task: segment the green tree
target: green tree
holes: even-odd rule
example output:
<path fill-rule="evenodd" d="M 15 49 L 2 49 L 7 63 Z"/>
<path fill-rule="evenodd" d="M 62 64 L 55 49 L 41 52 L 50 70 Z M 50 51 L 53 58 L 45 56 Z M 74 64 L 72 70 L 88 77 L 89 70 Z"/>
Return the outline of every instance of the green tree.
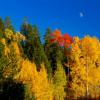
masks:
<path fill-rule="evenodd" d="M 63 63 L 62 60 L 63 62 L 63 47 L 59 47 L 61 46 L 57 43 L 59 42 L 51 42 L 52 38 L 52 33 L 53 33 L 51 29 L 49 27 L 46 31 L 46 33 L 44 37 L 45 41 L 44 48 L 45 48 L 45 52 L 47 56 L 49 61 L 50 61 L 52 71 L 53 75 L 57 67 L 57 62 L 58 60 L 62 62 L 61 63 Z M 55 34 L 58 35 L 60 33 L 62 32 L 60 32 Z M 55 37 L 54 39 L 56 40 Z"/>
<path fill-rule="evenodd" d="M 44 49 L 39 36 L 39 32 L 37 26 L 36 25 L 32 26 L 31 24 L 26 24 L 25 21 L 21 28 L 21 33 L 26 36 L 26 40 L 24 46 L 23 44 L 24 50 L 25 55 L 26 53 L 26 58 L 27 56 L 29 60 L 33 62 L 34 61 L 36 63 L 38 71 L 40 69 L 40 65 L 43 61 L 45 65 L 48 73 L 50 74 L 51 70 L 50 72 L 50 65 L 48 60 L 45 54 Z"/>
<path fill-rule="evenodd" d="M 62 63 L 61 65 L 60 60 L 57 64 L 57 69 L 56 69 L 53 82 L 54 82 L 54 100 L 64 100 L 65 96 L 66 98 L 65 88 L 66 84 L 67 84 L 65 70 L 63 68 Z"/>
<path fill-rule="evenodd" d="M 4 21 L 4 25 L 5 29 L 9 29 L 13 31 L 14 32 L 15 31 L 10 18 L 11 17 L 7 16 Z"/>
<path fill-rule="evenodd" d="M 33 40 L 32 38 L 34 50 L 34 54 L 33 57 L 34 55 L 34 60 L 38 67 L 40 67 L 40 65 L 43 61 L 45 65 L 48 73 L 49 75 L 51 71 L 50 66 L 50 64 L 44 51 L 44 49 L 39 36 L 39 32 L 37 26 L 33 26 Z M 32 37 L 31 35 L 30 37 Z M 29 35 L 30 35 L 30 34 L 29 33 Z"/>
<path fill-rule="evenodd" d="M 27 37 L 30 31 L 30 33 L 32 33 L 32 29 L 33 31 L 32 26 L 32 25 L 28 23 L 28 21 L 27 17 L 25 17 L 21 26 L 20 32 L 25 36 Z"/>
<path fill-rule="evenodd" d="M 2 37 L 4 32 L 4 24 L 2 18 L 0 18 L 0 37 Z"/>
<path fill-rule="evenodd" d="M 46 32 L 44 36 L 45 43 L 44 44 L 44 50 L 48 60 L 51 66 L 51 60 L 50 55 L 51 57 L 50 53 L 52 50 L 50 42 L 50 36 L 52 32 L 52 31 L 49 27 L 48 29 L 47 27 Z M 50 73 L 52 73 L 52 68 L 50 66 Z"/>
<path fill-rule="evenodd" d="M 50 45 L 50 53 L 49 58 L 50 56 L 50 61 L 52 69 L 52 73 L 54 74 L 56 69 L 57 69 L 57 63 L 59 60 L 62 64 L 63 59 L 62 56 L 63 58 L 62 53 L 62 48 L 56 43 L 54 43 Z"/>

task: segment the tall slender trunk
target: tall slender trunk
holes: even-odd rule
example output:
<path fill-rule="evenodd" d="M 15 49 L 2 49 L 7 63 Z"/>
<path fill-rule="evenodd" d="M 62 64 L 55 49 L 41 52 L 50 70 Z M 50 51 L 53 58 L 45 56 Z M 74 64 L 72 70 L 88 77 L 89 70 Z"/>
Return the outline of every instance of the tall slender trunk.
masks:
<path fill-rule="evenodd" d="M 88 63 L 87 59 L 88 61 L 87 56 L 86 54 L 86 80 L 87 78 L 86 83 L 86 94 L 87 100 L 88 100 L 89 92 L 88 79 Z"/>

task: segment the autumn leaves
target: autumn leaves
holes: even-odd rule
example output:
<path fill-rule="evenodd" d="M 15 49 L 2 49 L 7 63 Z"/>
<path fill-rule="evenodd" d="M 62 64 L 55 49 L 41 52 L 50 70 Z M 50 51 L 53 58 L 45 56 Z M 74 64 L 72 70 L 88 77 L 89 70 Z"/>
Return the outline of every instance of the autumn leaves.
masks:
<path fill-rule="evenodd" d="M 72 43 L 73 42 L 72 37 L 67 34 L 62 35 L 61 31 L 57 29 L 57 30 L 54 31 L 51 35 L 50 43 L 55 43 L 55 42 L 59 44 L 60 46 L 69 47 L 70 47 L 70 46 Z"/>
<path fill-rule="evenodd" d="M 23 33 L 26 32 L 26 28 L 22 33 L 19 32 L 18 32 L 14 34 L 10 29 L 6 29 L 4 33 L 5 37 L 1 37 L 0 44 L 0 76 L 2 76 L 2 80 L 6 80 L 11 78 L 15 81 L 17 82 L 21 82 L 25 87 L 25 100 L 34 100 L 34 98 L 37 100 L 64 100 L 64 98 L 70 100 L 70 98 L 76 99 L 82 97 L 87 97 L 86 93 L 88 92 L 90 97 L 92 98 L 96 98 L 100 96 L 100 89 L 98 88 L 100 85 L 100 42 L 97 38 L 93 37 L 87 36 L 81 39 L 78 37 L 72 37 L 68 34 L 62 34 L 60 30 L 56 30 L 52 32 L 52 31 L 48 30 L 47 35 L 45 38 L 45 44 L 42 44 L 41 42 L 38 34 L 35 34 L 39 31 L 35 28 L 35 30 L 31 25 L 31 27 L 27 32 L 29 31 L 27 38 L 26 37 Z M 25 41 L 25 43 L 22 42 Z"/>

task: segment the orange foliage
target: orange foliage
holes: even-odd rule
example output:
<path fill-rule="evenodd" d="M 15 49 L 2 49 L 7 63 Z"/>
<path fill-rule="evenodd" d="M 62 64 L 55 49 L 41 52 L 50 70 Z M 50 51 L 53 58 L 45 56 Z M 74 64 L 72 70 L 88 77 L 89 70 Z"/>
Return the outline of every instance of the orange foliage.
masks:
<path fill-rule="evenodd" d="M 51 36 L 53 37 L 50 39 L 50 43 L 54 43 L 57 42 L 60 46 L 69 47 L 70 47 L 70 46 L 72 43 L 73 42 L 72 37 L 67 34 L 62 35 L 61 31 L 59 30 L 55 30 Z"/>
<path fill-rule="evenodd" d="M 65 34 L 63 35 L 64 43 L 65 48 L 66 46 L 68 47 L 72 44 L 73 40 L 72 42 L 72 37 L 67 34 Z"/>
<path fill-rule="evenodd" d="M 62 35 L 61 31 L 57 29 L 57 30 L 54 31 L 53 34 L 56 38 L 62 37 Z"/>

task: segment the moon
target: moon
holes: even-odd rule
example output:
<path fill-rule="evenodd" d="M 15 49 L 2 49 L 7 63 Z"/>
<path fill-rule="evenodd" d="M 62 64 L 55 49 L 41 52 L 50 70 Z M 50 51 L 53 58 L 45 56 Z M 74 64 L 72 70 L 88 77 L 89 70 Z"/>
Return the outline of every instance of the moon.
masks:
<path fill-rule="evenodd" d="M 81 18 L 84 17 L 84 13 L 82 12 L 79 13 L 79 14 Z"/>

